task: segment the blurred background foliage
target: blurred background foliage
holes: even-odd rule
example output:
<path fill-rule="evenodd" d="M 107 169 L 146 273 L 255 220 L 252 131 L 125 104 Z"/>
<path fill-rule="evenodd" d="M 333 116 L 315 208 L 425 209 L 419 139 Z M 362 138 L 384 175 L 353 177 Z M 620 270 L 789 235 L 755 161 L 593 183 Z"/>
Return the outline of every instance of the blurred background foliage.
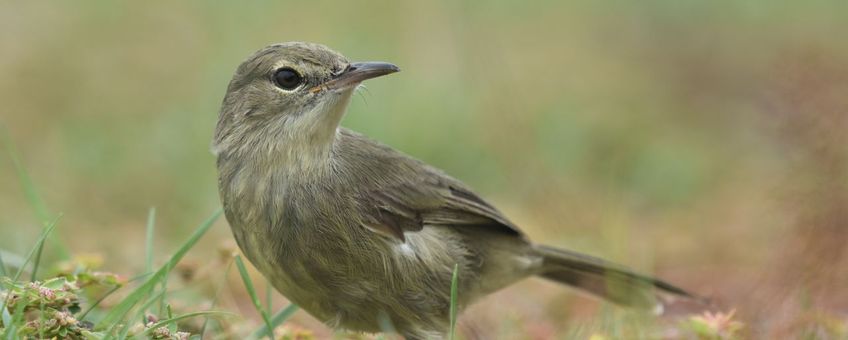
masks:
<path fill-rule="evenodd" d="M 253 51 L 273 42 L 297 40 L 324 43 L 354 60 L 386 60 L 401 66 L 403 73 L 372 81 L 354 100 L 343 124 L 439 167 L 476 188 L 527 230 L 533 239 L 598 254 L 659 275 L 738 310 L 753 332 L 774 335 L 807 329 L 807 313 L 847 314 L 848 240 L 848 39 L 848 2 L 832 1 L 387 1 L 128 2 L 103 0 L 83 2 L 0 2 L 0 123 L 52 213 L 65 212 L 57 232 L 74 253 L 104 253 L 108 269 L 133 273 L 143 266 L 144 228 L 148 207 L 158 208 L 158 242 L 163 252 L 218 206 L 214 159 L 208 148 L 221 98 L 235 67 Z M 543 281 L 528 281 L 488 299 L 465 316 L 466 332 L 504 331 L 503 310 L 514 310 L 518 333 L 541 337 L 562 331 L 568 322 L 596 315 L 598 305 Z M 0 248 L 22 254 L 40 229 L 23 193 L 8 156 L 0 157 Z M 220 247 L 233 247 L 228 228 L 223 221 L 193 254 L 199 262 Z M 298 322 L 321 328 L 301 314 Z"/>

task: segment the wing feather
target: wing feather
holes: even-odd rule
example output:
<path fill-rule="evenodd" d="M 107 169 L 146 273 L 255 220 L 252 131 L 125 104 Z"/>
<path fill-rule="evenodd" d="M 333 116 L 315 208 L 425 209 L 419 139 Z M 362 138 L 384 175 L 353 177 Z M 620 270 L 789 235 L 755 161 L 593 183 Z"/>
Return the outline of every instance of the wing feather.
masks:
<path fill-rule="evenodd" d="M 363 226 L 378 233 L 405 241 L 404 233 L 420 231 L 427 226 L 446 226 L 458 228 L 484 228 L 524 238 L 523 233 L 499 211 L 462 183 L 441 171 L 391 148 L 352 131 L 342 128 L 339 135 L 337 155 L 346 165 L 345 169 L 356 169 L 343 177 L 356 178 L 350 185 L 355 191 Z"/>

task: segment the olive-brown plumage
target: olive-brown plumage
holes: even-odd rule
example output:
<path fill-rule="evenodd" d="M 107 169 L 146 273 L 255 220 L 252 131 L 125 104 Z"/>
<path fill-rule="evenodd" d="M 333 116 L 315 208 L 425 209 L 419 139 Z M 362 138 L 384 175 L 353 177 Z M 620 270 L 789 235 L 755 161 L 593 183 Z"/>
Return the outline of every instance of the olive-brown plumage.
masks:
<path fill-rule="evenodd" d="M 688 295 L 683 290 L 593 257 L 531 243 L 514 224 L 465 185 L 441 171 L 339 125 L 355 87 L 364 80 L 398 71 L 396 66 L 385 63 L 351 63 L 338 53 L 318 44 L 286 43 L 269 46 L 252 55 L 238 67 L 224 98 L 213 143 L 219 174 L 219 190 L 229 224 L 242 251 L 282 294 L 314 316 L 335 327 L 377 333 L 387 322 L 407 338 L 442 338 L 448 327 L 451 278 L 454 266 L 458 266 L 460 307 L 523 278 L 537 275 L 564 283 L 615 302 L 630 305 L 652 305 L 655 289 L 679 295 Z"/>

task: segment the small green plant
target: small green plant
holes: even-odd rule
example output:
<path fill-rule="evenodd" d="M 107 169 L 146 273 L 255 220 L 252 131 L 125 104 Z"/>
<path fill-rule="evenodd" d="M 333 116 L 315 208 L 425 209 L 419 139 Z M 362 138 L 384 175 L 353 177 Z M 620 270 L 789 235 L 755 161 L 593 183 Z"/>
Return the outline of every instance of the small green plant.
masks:
<path fill-rule="evenodd" d="M 100 302 L 121 288 L 128 286 L 128 282 L 116 274 L 96 270 L 96 261 L 85 257 L 57 264 L 57 271 L 44 281 L 32 280 L 19 280 L 29 264 L 34 258 L 31 268 L 37 268 L 44 242 L 56 225 L 55 221 L 46 228 L 28 256 L 13 276 L 3 275 L 0 280 L 0 339 L 56 338 L 65 339 L 124 339 L 130 337 L 146 337 L 152 339 L 188 339 L 189 333 L 177 330 L 177 322 L 192 317 L 229 314 L 224 312 L 204 311 L 173 315 L 168 307 L 165 318 L 160 319 L 149 311 L 152 305 L 162 300 L 166 294 L 164 283 L 172 268 L 211 226 L 222 212 L 218 211 L 198 228 L 195 232 L 156 273 L 142 275 L 139 283 L 132 291 L 111 308 L 100 308 Z M 92 294 L 106 291 L 99 298 L 89 299 Z M 4 274 L 8 274 L 5 264 L 0 264 L 4 269 Z M 135 323 L 131 320 L 143 320 Z"/>
<path fill-rule="evenodd" d="M 78 295 L 80 289 L 78 280 L 70 281 L 63 277 L 58 277 L 43 282 L 32 282 L 24 283 L 12 281 L 10 277 L 1 277 L 0 283 L 5 288 L 0 297 L 4 302 L 6 309 L 0 331 L 5 332 L 9 329 L 13 330 L 17 329 L 16 335 L 27 338 L 31 337 L 48 338 L 56 337 L 73 339 L 82 338 L 84 330 L 90 329 L 91 325 L 77 320 L 74 315 L 80 312 L 80 303 Z M 13 315 L 7 311 L 15 311 Z"/>
<path fill-rule="evenodd" d="M 0 256 L 0 340 L 25 339 L 110 339 L 144 338 L 153 339 L 187 339 L 193 335 L 202 336 L 207 330 L 209 317 L 229 316 L 233 314 L 219 311 L 197 311 L 174 315 L 168 300 L 167 283 L 179 262 L 210 228 L 223 212 L 220 208 L 199 226 L 194 232 L 170 257 L 160 268 L 153 268 L 154 252 L 155 210 L 151 208 L 147 218 L 144 266 L 145 272 L 130 281 L 116 274 L 97 270 L 103 261 L 98 256 L 80 256 L 72 259 L 60 236 L 51 238 L 60 217 L 50 220 L 48 210 L 2 129 L 0 129 L 0 140 L 10 157 L 18 175 L 18 180 L 37 218 L 45 226 L 36 242 L 26 257 L 14 256 L 15 262 L 7 262 Z M 263 317 L 265 324 L 249 335 L 249 340 L 265 337 L 274 338 L 274 330 L 299 309 L 292 303 L 272 316 L 260 305 L 256 292 L 240 257 L 235 257 L 236 262 L 250 296 Z M 39 275 L 45 272 L 42 254 L 46 248 L 59 255 L 59 262 L 53 265 L 53 272 L 47 275 Z M 196 334 L 178 329 L 178 323 L 187 319 L 201 317 L 207 319 L 195 330 Z M 311 334 L 283 330 L 281 337 L 291 339 L 310 339 Z M 269 310 L 271 293 L 269 289 L 266 299 Z M 101 303 L 107 298 L 112 300 L 108 307 Z M 29 274 L 27 279 L 21 279 L 25 273 Z M 42 281 L 37 280 L 40 276 L 46 276 Z M 50 247 L 44 246 L 49 239 Z"/>

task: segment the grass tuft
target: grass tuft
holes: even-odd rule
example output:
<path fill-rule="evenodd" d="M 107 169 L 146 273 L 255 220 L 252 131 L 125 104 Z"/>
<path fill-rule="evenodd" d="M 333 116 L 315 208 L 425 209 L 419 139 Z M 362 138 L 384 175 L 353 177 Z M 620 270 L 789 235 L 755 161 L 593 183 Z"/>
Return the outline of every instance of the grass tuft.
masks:
<path fill-rule="evenodd" d="M 171 257 L 161 268 L 115 307 L 101 321 L 98 326 L 103 327 L 110 325 L 114 326 L 124 318 L 131 308 L 140 302 L 144 297 L 152 292 L 156 285 L 161 283 L 167 279 L 167 275 L 176 265 L 179 261 L 197 242 L 208 230 L 223 212 L 219 208 L 215 213 L 202 223 L 189 238 Z"/>

